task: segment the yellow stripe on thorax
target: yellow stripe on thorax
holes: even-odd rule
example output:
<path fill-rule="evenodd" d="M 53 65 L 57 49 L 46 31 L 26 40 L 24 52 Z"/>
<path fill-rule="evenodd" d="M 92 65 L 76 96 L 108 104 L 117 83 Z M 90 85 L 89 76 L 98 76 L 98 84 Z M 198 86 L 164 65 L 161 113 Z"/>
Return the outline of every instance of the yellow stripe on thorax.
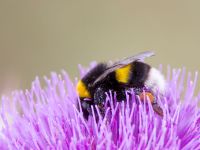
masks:
<path fill-rule="evenodd" d="M 77 90 L 79 97 L 84 98 L 91 98 L 90 92 L 88 91 L 85 85 L 82 81 L 83 80 L 79 80 L 78 84 L 77 85 Z"/>
<path fill-rule="evenodd" d="M 118 69 L 115 71 L 115 76 L 117 81 L 121 83 L 128 83 L 129 77 L 130 77 L 130 73 L 131 65 L 130 64 L 126 66 Z"/>

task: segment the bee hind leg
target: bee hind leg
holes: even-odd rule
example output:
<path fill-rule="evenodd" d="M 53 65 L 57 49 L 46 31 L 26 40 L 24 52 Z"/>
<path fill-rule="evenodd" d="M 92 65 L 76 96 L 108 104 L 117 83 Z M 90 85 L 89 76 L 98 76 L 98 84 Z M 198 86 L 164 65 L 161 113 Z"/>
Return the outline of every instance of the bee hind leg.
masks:
<path fill-rule="evenodd" d="M 153 109 L 156 113 L 162 117 L 163 117 L 163 111 L 161 107 L 156 103 L 153 103 L 152 105 Z"/>

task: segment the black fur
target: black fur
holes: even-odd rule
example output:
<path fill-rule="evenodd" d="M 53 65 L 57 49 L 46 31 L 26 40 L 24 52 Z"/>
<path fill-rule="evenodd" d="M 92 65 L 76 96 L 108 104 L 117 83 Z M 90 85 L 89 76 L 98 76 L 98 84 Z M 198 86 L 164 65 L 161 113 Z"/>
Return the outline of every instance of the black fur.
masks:
<path fill-rule="evenodd" d="M 149 72 L 149 71 L 151 67 L 147 64 L 142 62 L 138 62 L 136 61 L 132 63 L 131 72 L 130 70 L 131 76 L 130 74 L 129 83 L 127 83 L 133 87 L 143 87 L 145 82 L 147 79 Z"/>

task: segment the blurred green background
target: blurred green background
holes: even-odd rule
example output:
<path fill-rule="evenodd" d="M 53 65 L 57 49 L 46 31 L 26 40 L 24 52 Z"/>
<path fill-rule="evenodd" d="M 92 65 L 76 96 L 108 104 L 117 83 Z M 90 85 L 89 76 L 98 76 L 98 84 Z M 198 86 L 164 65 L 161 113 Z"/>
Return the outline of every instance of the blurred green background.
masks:
<path fill-rule="evenodd" d="M 36 75 L 40 76 L 49 75 L 52 70 L 58 72 L 64 68 L 70 75 L 73 78 L 78 75 L 77 65 L 80 63 L 86 66 L 93 60 L 101 61 L 114 60 L 129 56 L 145 50 L 154 50 L 157 56 L 147 60 L 149 63 L 155 66 L 162 64 L 166 67 L 168 63 L 173 67 L 180 67 L 184 66 L 191 71 L 199 70 L 200 64 L 199 56 L 200 52 L 200 1 L 196 0 L 184 0 L 178 1 L 170 0 L 166 1 L 154 0 L 150 1 L 120 0 L 111 1 L 77 0 L 72 1 L 66 0 L 61 1 L 41 0 L 0 0 L 0 93 L 5 93 L 11 90 L 20 88 L 24 89 L 29 88 Z"/>

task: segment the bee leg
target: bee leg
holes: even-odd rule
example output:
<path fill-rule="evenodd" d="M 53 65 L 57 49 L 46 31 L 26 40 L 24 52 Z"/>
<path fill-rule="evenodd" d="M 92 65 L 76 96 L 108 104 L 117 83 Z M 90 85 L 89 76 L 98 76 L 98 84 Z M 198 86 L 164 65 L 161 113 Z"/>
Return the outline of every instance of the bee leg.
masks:
<path fill-rule="evenodd" d="M 161 107 L 156 103 L 152 103 L 153 110 L 159 115 L 162 117 L 163 117 L 163 111 Z"/>

